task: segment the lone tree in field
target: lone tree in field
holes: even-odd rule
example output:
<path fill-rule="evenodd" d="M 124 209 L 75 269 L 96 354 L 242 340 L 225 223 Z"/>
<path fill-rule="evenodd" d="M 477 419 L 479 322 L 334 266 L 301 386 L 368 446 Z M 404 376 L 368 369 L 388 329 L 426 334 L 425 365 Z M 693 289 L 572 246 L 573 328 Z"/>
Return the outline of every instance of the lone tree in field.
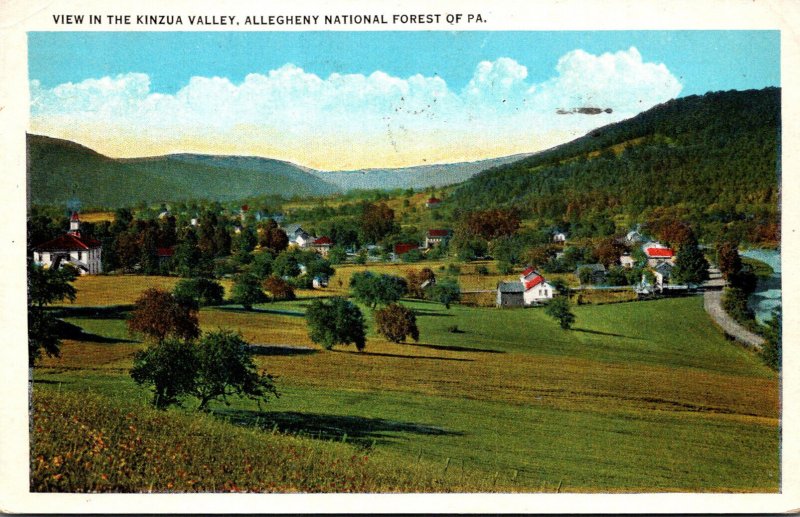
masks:
<path fill-rule="evenodd" d="M 432 269 L 426 267 L 418 271 L 416 270 L 409 270 L 406 275 L 408 295 L 413 298 L 424 299 L 425 295 L 424 283 L 426 288 L 432 286 L 436 282 L 435 275 Z"/>
<path fill-rule="evenodd" d="M 28 266 L 28 291 L 27 304 L 28 322 L 29 366 L 33 366 L 41 356 L 43 351 L 49 356 L 59 357 L 60 353 L 60 342 L 57 329 L 58 322 L 47 309 L 48 305 L 66 299 L 74 302 L 76 295 L 76 290 L 72 284 L 78 274 L 70 265 L 60 269 L 45 268 L 30 262 Z"/>
<path fill-rule="evenodd" d="M 363 315 L 358 307 L 350 301 L 340 297 L 334 297 L 327 301 L 321 300 L 314 300 L 306 313 L 306 318 L 309 329 L 310 339 L 328 349 L 338 344 L 355 344 L 357 350 L 362 351 L 365 347 L 365 325 Z"/>
<path fill-rule="evenodd" d="M 129 331 L 143 334 L 160 342 L 164 341 L 166 337 L 170 336 L 181 339 L 189 340 L 197 338 L 200 333 L 196 310 L 190 306 L 181 304 L 170 292 L 157 288 L 150 288 L 143 292 L 141 296 L 135 301 L 135 308 L 127 322 Z"/>
<path fill-rule="evenodd" d="M 245 396 L 259 402 L 267 400 L 269 396 L 278 396 L 273 377 L 268 374 L 259 372 L 251 356 L 248 344 L 239 335 L 227 330 L 205 333 L 194 347 L 196 370 L 192 394 L 200 400 L 199 410 L 207 410 L 209 402 L 220 399 L 227 404 L 227 397 L 233 395 Z"/>
<path fill-rule="evenodd" d="M 451 304 L 460 300 L 461 295 L 460 288 L 456 280 L 450 279 L 445 279 L 437 283 L 426 291 L 429 299 L 440 303 L 444 304 L 446 309 L 450 309 Z"/>
<path fill-rule="evenodd" d="M 173 295 L 178 302 L 196 309 L 201 306 L 218 305 L 222 303 L 224 294 L 224 288 L 216 281 L 206 278 L 192 278 L 179 281 L 173 290 Z"/>
<path fill-rule="evenodd" d="M 274 301 L 294 300 L 296 296 L 293 287 L 288 282 L 277 276 L 269 276 L 264 282 L 264 287 L 270 294 Z"/>
<path fill-rule="evenodd" d="M 246 273 L 239 275 L 235 278 L 231 297 L 234 302 L 242 305 L 244 309 L 248 311 L 252 310 L 254 304 L 264 302 L 268 299 L 262 289 L 260 280 L 254 275 Z"/>
<path fill-rule="evenodd" d="M 384 336 L 391 341 L 396 343 L 405 342 L 407 336 L 419 341 L 419 331 L 416 322 L 416 317 L 413 311 L 396 303 L 393 303 L 375 312 L 375 318 L 378 333 Z"/>
<path fill-rule="evenodd" d="M 400 277 L 386 274 L 376 275 L 369 271 L 365 271 L 352 274 L 350 282 L 350 289 L 352 294 L 355 299 L 373 308 L 379 304 L 383 305 L 396 302 L 407 293 L 407 287 L 406 280 Z"/>
<path fill-rule="evenodd" d="M 575 322 L 575 316 L 571 311 L 571 306 L 569 300 L 564 296 L 559 296 L 554 298 L 546 305 L 545 310 L 546 314 L 558 321 L 562 329 L 569 330 Z"/>
<path fill-rule="evenodd" d="M 192 343 L 180 339 L 170 338 L 156 343 L 144 350 L 138 351 L 134 357 L 134 365 L 130 372 L 132 378 L 138 385 L 150 385 L 153 389 L 153 396 L 152 403 L 156 408 L 164 409 L 173 404 L 179 403 L 181 398 L 191 393 L 195 386 L 195 379 L 197 371 L 197 358 Z"/>

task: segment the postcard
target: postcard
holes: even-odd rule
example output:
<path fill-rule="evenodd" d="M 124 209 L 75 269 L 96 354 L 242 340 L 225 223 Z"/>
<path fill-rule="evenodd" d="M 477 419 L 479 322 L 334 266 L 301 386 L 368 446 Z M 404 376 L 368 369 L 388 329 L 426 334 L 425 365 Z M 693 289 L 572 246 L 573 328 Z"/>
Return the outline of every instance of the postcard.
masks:
<path fill-rule="evenodd" d="M 798 506 L 796 353 L 781 346 L 796 335 L 793 279 L 781 273 L 795 264 L 794 100 L 797 7 L 790 3 L 697 2 L 665 5 L 657 2 L 425 3 L 194 3 L 64 2 L 3 6 L 1 105 L 8 270 L 2 281 L 7 340 L 2 372 L 8 399 L 3 413 L 2 508 L 7 511 L 48 512 L 182 511 L 397 512 L 789 511 Z"/>

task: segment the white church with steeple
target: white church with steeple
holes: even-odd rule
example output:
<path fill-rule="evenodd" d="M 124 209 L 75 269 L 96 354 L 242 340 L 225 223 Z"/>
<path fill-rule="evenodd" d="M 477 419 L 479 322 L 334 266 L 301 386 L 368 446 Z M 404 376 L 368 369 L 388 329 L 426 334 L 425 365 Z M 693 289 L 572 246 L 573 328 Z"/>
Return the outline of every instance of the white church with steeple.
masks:
<path fill-rule="evenodd" d="M 98 274 L 102 272 L 102 266 L 101 257 L 102 247 L 99 241 L 90 237 L 85 237 L 81 235 L 79 215 L 77 211 L 73 211 L 70 218 L 69 231 L 63 235 L 34 247 L 33 252 L 34 262 L 48 268 L 52 267 L 59 268 L 66 264 L 71 264 L 82 274 Z"/>

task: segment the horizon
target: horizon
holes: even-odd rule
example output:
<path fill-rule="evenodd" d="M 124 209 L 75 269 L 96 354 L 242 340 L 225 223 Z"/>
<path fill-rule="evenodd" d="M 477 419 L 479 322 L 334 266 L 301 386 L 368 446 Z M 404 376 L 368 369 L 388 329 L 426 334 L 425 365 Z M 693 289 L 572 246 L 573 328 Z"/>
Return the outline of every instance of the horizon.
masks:
<path fill-rule="evenodd" d="M 780 87 L 779 31 L 561 31 L 557 32 L 200 33 L 28 33 L 31 104 L 30 133 L 73 141 L 111 158 L 141 158 L 180 154 L 257 157 L 279 160 L 324 172 L 419 167 L 478 161 L 543 151 L 584 136 L 588 131 L 630 118 L 668 100 L 715 91 Z M 167 55 L 164 64 L 151 62 L 158 48 L 178 48 Z M 299 37 L 309 44 L 298 48 Z M 252 51 L 261 44 L 265 53 Z"/>

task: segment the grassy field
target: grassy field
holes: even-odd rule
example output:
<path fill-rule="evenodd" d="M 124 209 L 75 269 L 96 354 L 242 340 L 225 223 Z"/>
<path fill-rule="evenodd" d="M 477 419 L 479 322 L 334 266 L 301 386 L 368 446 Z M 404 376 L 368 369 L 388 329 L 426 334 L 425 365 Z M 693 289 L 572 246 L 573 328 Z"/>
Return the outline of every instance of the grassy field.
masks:
<path fill-rule="evenodd" d="M 474 490 L 571 491 L 695 491 L 774 492 L 779 490 L 779 395 L 777 375 L 761 364 L 757 356 L 725 340 L 703 311 L 701 296 L 652 301 L 575 307 L 576 328 L 565 332 L 540 309 L 503 309 L 454 306 L 450 310 L 431 302 L 405 301 L 417 314 L 421 341 L 404 344 L 389 343 L 369 330 L 366 350 L 359 354 L 351 346 L 322 351 L 309 340 L 303 316 L 309 299 L 259 305 L 249 313 L 234 305 L 202 309 L 200 319 L 203 329 L 232 328 L 253 344 L 305 345 L 313 349 L 256 356 L 258 365 L 277 376 L 282 397 L 261 411 L 247 400 L 214 407 L 214 413 L 231 421 L 218 423 L 234 436 L 242 426 L 250 434 L 232 447 L 249 447 L 249 440 L 273 441 L 271 433 L 302 434 L 305 446 L 343 440 L 391 459 L 387 465 L 420 466 L 426 472 L 419 486 L 373 472 L 377 485 L 355 484 L 346 490 L 396 489 L 403 491 Z M 148 391 L 135 385 L 127 374 L 134 352 L 144 346 L 125 329 L 125 307 L 148 285 L 168 286 L 174 279 L 131 277 L 83 277 L 77 283 L 80 304 L 97 307 L 89 311 L 67 306 L 63 310 L 66 320 L 84 328 L 82 339 L 64 341 L 61 359 L 46 359 L 36 372 L 37 392 L 106 397 L 110 404 L 146 405 Z M 177 418 L 194 419 L 190 407 L 166 413 Z M 393 271 L 426 266 L 401 264 L 369 268 Z M 279 490 L 317 490 L 301 483 L 293 488 L 275 481 Z M 341 267 L 336 275 L 345 278 L 362 267 Z M 249 489 L 266 490 L 267 483 L 253 482 Z M 369 309 L 364 309 L 368 324 L 373 323 Z M 215 489 L 201 483 L 197 490 Z"/>

